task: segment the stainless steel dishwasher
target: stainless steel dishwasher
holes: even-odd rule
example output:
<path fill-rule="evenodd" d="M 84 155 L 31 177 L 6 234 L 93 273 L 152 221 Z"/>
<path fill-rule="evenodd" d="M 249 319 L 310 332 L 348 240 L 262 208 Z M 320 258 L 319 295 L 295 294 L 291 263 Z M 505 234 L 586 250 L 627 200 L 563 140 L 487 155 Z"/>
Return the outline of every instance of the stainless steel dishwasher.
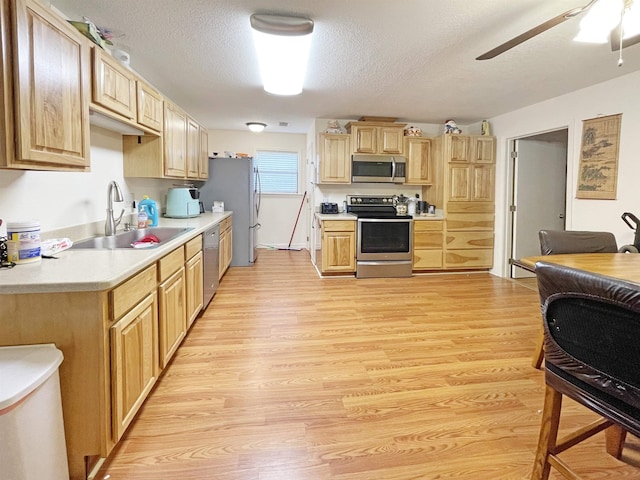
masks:
<path fill-rule="evenodd" d="M 207 307 L 214 295 L 219 283 L 219 225 L 212 227 L 204 232 L 203 243 L 203 297 L 204 295 L 203 309 Z"/>

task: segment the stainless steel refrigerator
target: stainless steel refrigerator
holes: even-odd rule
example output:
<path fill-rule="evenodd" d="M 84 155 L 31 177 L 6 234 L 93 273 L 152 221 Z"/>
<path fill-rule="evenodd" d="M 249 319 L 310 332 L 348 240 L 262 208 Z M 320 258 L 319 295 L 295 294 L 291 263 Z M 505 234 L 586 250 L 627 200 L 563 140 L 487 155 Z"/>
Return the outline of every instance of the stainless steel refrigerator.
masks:
<path fill-rule="evenodd" d="M 228 158 L 218 157 L 210 157 L 209 162 L 209 178 L 200 189 L 200 199 L 207 211 L 211 210 L 214 201 L 223 201 L 225 211 L 233 211 L 232 242 L 232 257 L 231 266 L 252 266 L 257 259 L 256 238 L 256 232 L 261 227 L 258 221 L 261 191 L 259 171 L 254 165 L 253 157 Z"/>

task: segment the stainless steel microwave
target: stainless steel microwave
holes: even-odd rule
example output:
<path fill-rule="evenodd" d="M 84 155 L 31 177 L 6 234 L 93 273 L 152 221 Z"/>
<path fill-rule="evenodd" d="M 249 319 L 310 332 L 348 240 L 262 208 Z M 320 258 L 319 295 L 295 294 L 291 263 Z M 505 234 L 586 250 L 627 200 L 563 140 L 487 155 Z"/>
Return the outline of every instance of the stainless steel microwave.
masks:
<path fill-rule="evenodd" d="M 404 183 L 406 179 L 406 157 L 400 156 L 363 155 L 352 155 L 352 183 Z"/>

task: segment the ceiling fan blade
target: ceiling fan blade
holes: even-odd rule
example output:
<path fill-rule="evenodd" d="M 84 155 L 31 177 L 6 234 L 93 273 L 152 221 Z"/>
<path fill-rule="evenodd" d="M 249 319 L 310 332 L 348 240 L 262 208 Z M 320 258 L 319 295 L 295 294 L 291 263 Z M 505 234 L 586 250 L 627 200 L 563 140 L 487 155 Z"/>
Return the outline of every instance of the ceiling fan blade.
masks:
<path fill-rule="evenodd" d="M 477 57 L 476 60 L 485 60 L 493 58 L 534 37 L 544 32 L 585 11 L 593 5 L 598 0 L 593 0 L 584 6 L 572 9 L 548 20 L 537 26 L 519 35 L 491 50 Z"/>
<path fill-rule="evenodd" d="M 610 40 L 611 46 L 612 51 L 618 51 L 620 48 L 620 33 L 618 27 L 612 31 Z M 622 47 L 623 49 L 630 46 L 635 44 L 640 43 L 640 34 L 627 38 L 622 41 Z"/>

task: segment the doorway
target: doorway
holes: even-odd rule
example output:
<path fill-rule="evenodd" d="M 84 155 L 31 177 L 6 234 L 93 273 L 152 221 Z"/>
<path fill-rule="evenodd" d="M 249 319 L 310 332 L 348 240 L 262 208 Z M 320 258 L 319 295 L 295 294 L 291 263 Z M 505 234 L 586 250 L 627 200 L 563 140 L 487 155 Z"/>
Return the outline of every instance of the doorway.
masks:
<path fill-rule="evenodd" d="M 558 130 L 516 139 L 511 142 L 510 168 L 511 174 L 511 201 L 510 205 L 511 221 L 511 247 L 509 252 L 510 278 L 526 278 L 536 275 L 514 265 L 511 260 L 540 254 L 538 231 L 542 229 L 557 230 L 565 230 L 567 175 L 568 129 Z"/>

